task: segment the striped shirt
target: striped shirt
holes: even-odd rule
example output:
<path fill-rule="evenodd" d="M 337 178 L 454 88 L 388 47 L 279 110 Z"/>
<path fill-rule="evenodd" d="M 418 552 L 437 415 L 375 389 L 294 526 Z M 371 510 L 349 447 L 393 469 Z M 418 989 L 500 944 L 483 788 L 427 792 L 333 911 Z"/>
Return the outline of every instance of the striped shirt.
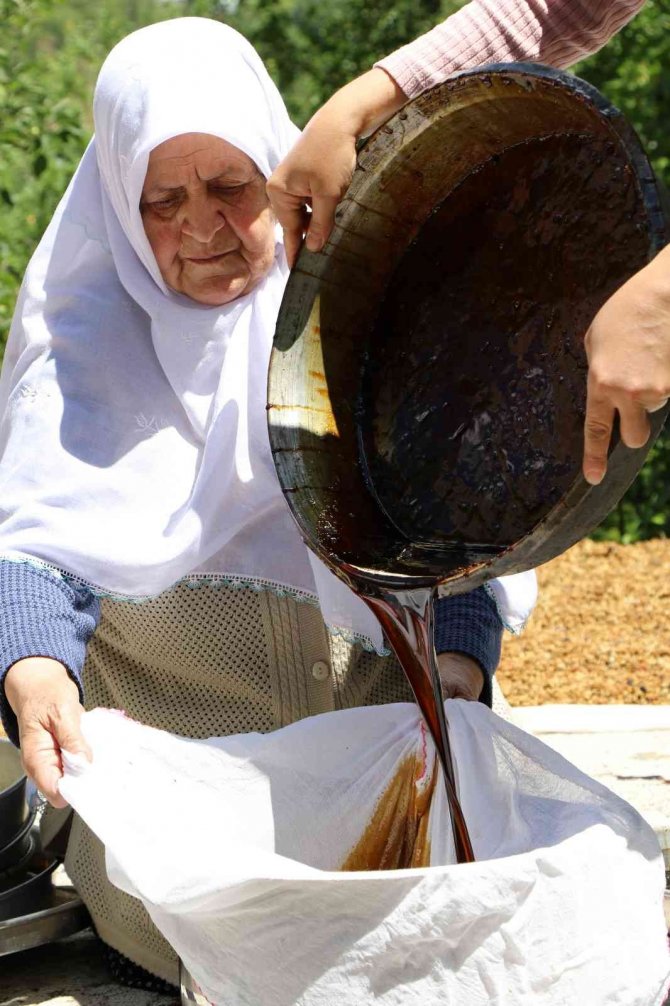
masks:
<path fill-rule="evenodd" d="M 597 51 L 641 9 L 646 0 L 473 0 L 458 12 L 430 31 L 376 64 L 387 72 L 409 97 L 414 97 L 457 71 L 495 62 L 520 61 L 538 62 L 564 68 Z"/>

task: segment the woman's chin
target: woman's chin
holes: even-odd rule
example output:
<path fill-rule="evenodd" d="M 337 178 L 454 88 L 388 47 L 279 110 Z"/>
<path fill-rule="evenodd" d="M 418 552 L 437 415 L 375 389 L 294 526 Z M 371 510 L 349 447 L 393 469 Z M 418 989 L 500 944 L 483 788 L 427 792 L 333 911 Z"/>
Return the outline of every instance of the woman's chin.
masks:
<path fill-rule="evenodd" d="M 178 291 L 198 303 L 208 306 L 222 306 L 248 293 L 256 284 L 249 273 L 245 275 L 233 276 L 213 276 L 183 283 Z"/>
<path fill-rule="evenodd" d="M 203 304 L 211 308 L 218 308 L 254 291 L 270 270 L 259 271 L 260 276 L 247 269 L 242 272 L 224 274 L 213 274 L 202 276 L 181 276 L 179 286 L 168 283 L 169 287 L 177 293 L 189 298 L 199 304 Z"/>

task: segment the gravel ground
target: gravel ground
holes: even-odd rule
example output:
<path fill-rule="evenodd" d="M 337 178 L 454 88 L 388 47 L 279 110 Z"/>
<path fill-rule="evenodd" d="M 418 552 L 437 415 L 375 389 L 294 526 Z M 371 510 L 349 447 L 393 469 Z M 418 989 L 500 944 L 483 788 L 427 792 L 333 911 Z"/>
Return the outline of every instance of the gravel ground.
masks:
<path fill-rule="evenodd" d="M 628 545 L 585 540 L 537 571 L 540 589 L 538 604 L 525 631 L 518 638 L 506 634 L 498 677 L 505 695 L 513 706 L 549 703 L 623 703 L 656 704 L 670 703 L 670 540 L 659 539 Z"/>

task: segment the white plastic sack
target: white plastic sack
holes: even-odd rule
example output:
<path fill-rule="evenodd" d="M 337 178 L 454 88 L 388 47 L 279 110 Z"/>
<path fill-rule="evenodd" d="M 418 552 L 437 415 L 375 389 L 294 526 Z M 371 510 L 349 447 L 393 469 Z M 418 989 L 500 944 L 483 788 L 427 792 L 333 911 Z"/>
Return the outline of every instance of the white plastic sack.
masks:
<path fill-rule="evenodd" d="M 140 899 L 211 1001 L 222 1006 L 445 1006 L 577 1006 L 653 1006 L 662 1002 L 670 968 L 662 907 L 663 863 L 654 833 L 631 807 L 542 744 L 477 703 L 446 702 L 461 799 L 478 863 L 446 866 L 452 855 L 443 789 L 438 775 L 429 816 L 430 868 L 371 872 L 336 872 L 359 843 L 376 811 L 381 830 L 380 803 L 418 806 L 430 791 L 435 753 L 412 703 L 347 710 L 306 719 L 276 732 L 194 742 L 145 727 L 111 711 L 97 710 L 83 716 L 83 729 L 95 755 L 90 765 L 68 757 L 60 791 L 107 846 L 107 871 L 112 882 Z M 386 824 L 399 820 L 390 806 Z"/>

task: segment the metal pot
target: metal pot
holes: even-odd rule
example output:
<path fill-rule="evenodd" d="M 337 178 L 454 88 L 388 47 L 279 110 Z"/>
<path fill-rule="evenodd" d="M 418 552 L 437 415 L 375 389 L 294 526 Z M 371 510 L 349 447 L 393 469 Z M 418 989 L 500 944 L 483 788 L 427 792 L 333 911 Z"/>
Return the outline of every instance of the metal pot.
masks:
<path fill-rule="evenodd" d="M 35 821 L 34 811 L 26 820 L 19 831 L 15 834 L 11 841 L 0 849 L 0 872 L 9 871 L 13 872 L 24 865 L 34 851 L 35 842 L 32 829 Z"/>
<path fill-rule="evenodd" d="M 22 830 L 28 817 L 28 805 L 26 795 L 26 778 L 21 763 L 19 751 L 5 738 L 0 738 L 0 851 L 11 843 Z"/>
<path fill-rule="evenodd" d="M 583 337 L 590 321 L 607 298 L 665 244 L 669 236 L 656 181 L 638 140 L 621 114 L 590 86 L 569 75 L 539 66 L 510 64 L 460 74 L 406 105 L 365 147 L 326 251 L 318 255 L 303 251 L 289 281 L 279 317 L 269 372 L 268 417 L 271 446 L 281 486 L 306 542 L 341 576 L 368 591 L 441 587 L 450 594 L 470 590 L 490 577 L 521 571 L 547 561 L 593 530 L 621 497 L 641 467 L 669 409 L 651 415 L 652 437 L 645 449 L 629 450 L 615 438 L 606 479 L 591 488 L 580 475 L 586 368 Z"/>
<path fill-rule="evenodd" d="M 52 890 L 51 877 L 58 865 L 58 860 L 46 858 L 42 852 L 33 855 L 21 875 L 14 877 L 12 881 L 0 886 L 0 922 L 23 917 L 46 907 L 50 907 Z"/>
<path fill-rule="evenodd" d="M 52 887 L 51 891 L 45 894 L 45 903 L 27 914 L 0 922 L 0 956 L 21 952 L 34 947 L 60 940 L 88 928 L 91 923 L 89 914 L 84 904 L 72 889 Z"/>

